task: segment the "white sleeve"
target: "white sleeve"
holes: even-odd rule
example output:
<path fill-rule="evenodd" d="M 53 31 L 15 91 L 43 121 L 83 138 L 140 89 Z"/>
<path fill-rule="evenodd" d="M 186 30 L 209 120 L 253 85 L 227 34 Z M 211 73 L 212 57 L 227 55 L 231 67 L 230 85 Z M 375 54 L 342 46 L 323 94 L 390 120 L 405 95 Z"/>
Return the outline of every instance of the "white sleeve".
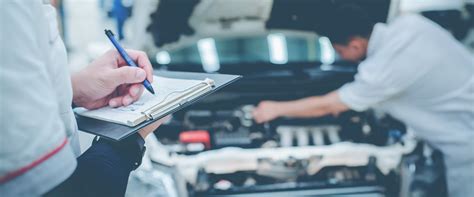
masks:
<path fill-rule="evenodd" d="M 8 149 L 20 152 L 34 152 L 33 148 L 51 143 L 56 144 L 65 138 L 64 126 L 60 120 L 57 100 L 54 93 L 52 82 L 46 61 L 49 55 L 49 42 L 48 31 L 41 1 L 24 1 L 2 0 L 0 8 L 0 50 L 0 131 L 3 144 L 8 144 Z"/>
<path fill-rule="evenodd" d="M 398 21 L 395 27 L 388 30 L 384 36 L 388 40 L 383 40 L 380 47 L 376 50 L 372 56 L 363 61 L 360 65 L 354 81 L 345 85 L 338 90 L 341 101 L 350 108 L 357 111 L 363 111 L 393 97 L 402 92 L 430 69 L 433 65 L 423 64 L 422 58 L 419 54 L 423 41 L 422 35 L 418 34 L 415 29 L 408 29 L 406 24 L 402 21 Z M 411 22 L 408 26 L 416 25 L 416 23 Z"/>

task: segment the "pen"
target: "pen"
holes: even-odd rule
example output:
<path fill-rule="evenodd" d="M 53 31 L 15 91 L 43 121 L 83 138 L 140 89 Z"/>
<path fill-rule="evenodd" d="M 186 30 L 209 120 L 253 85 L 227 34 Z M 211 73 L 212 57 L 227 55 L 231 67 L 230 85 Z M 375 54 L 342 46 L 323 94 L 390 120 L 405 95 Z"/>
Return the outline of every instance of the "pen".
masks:
<path fill-rule="evenodd" d="M 130 66 L 134 67 L 138 67 L 135 63 L 126 52 L 124 49 L 118 42 L 115 38 L 114 35 L 111 30 L 108 30 L 106 29 L 104 30 L 106 35 L 112 43 L 122 57 L 127 63 Z M 155 94 L 155 93 L 150 83 L 146 78 L 143 82 L 143 84 L 148 91 L 153 94 Z"/>

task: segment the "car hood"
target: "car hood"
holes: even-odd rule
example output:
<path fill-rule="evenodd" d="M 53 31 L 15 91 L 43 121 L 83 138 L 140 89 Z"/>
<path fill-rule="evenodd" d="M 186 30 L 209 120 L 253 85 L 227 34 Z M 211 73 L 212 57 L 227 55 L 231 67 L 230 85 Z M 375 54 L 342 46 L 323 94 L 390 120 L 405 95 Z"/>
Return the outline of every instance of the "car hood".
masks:
<path fill-rule="evenodd" d="M 211 0 L 177 1 L 163 0 L 159 2 L 156 12 L 151 15 L 152 23 L 147 29 L 152 35 L 156 46 L 160 47 L 164 45 L 178 41 L 183 36 L 196 36 L 200 37 L 213 36 L 231 32 L 237 34 L 248 32 L 262 32 L 274 29 L 296 30 L 320 32 L 325 31 L 325 24 L 330 18 L 334 8 L 342 4 L 355 3 L 368 11 L 370 16 L 379 22 L 385 22 L 388 15 L 390 0 L 300 0 L 296 1 L 282 0 Z"/>

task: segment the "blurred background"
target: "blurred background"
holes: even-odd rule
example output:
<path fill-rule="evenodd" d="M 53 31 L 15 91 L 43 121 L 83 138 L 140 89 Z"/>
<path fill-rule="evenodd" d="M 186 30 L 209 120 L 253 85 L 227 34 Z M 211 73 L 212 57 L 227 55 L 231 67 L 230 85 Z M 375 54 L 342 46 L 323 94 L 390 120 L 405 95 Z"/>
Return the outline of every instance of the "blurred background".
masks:
<path fill-rule="evenodd" d="M 285 0 L 281 3 L 291 4 L 295 7 L 309 5 L 303 12 L 293 13 L 283 7 L 277 6 L 278 14 L 274 14 L 272 20 L 262 24 L 270 17 L 273 1 L 222 1 L 210 2 L 204 1 L 200 13 L 196 13 L 191 17 L 192 9 L 199 3 L 185 0 L 171 1 L 169 9 L 164 10 L 163 15 L 167 18 L 160 21 L 157 10 L 160 0 L 52 0 L 57 6 L 64 40 L 69 51 L 72 71 L 79 69 L 91 59 L 111 48 L 102 31 L 106 28 L 112 29 L 122 40 L 124 44 L 132 48 L 149 50 L 150 57 L 156 62 L 161 59 L 163 63 L 174 64 L 188 62 L 199 63 L 199 57 L 190 55 L 185 57 L 184 53 L 193 53 L 198 56 L 197 48 L 181 46 L 179 50 L 168 59 L 169 53 L 156 53 L 161 47 L 164 52 L 168 48 L 177 48 L 162 46 L 177 41 L 181 37 L 195 37 L 194 40 L 211 36 L 227 37 L 223 34 L 232 34 L 241 37 L 248 33 L 256 35 L 251 39 L 236 39 L 225 42 L 219 43 L 227 53 L 221 55 L 224 62 L 236 61 L 236 43 L 245 43 L 246 47 L 259 47 L 266 42 L 266 33 L 264 29 L 303 30 L 312 31 L 307 35 L 295 35 L 287 39 L 290 54 L 286 54 L 292 62 L 307 58 L 311 61 L 322 60 L 329 64 L 336 58 L 326 38 L 319 39 L 315 34 L 314 29 L 320 22 L 317 14 L 310 15 L 322 10 L 314 10 L 311 4 L 322 4 L 323 0 L 289 2 Z M 468 13 L 473 11 L 472 4 L 468 1 L 445 1 L 441 0 L 421 1 L 396 0 L 379 3 L 374 3 L 369 0 L 355 0 L 346 2 L 353 3 L 361 2 L 373 7 L 371 11 L 377 13 L 380 22 L 404 13 L 420 13 L 434 20 L 450 31 L 472 51 L 474 44 L 472 32 L 472 18 Z M 269 58 L 269 48 L 265 47 L 264 51 L 256 50 L 263 55 L 257 58 L 251 54 L 246 54 L 240 59 L 247 59 L 251 62 Z M 298 47 L 304 39 L 313 41 L 307 41 L 307 50 L 315 50 L 310 52 L 306 51 L 309 57 L 302 57 Z M 229 24 L 229 28 L 217 27 L 224 24 Z M 278 43 L 279 35 L 271 37 Z M 281 58 L 273 61 L 285 63 Z M 323 16 L 324 12 L 320 12 L 318 16 Z M 304 16 L 308 19 L 297 19 Z M 208 9 L 203 6 L 213 6 Z M 155 39 L 163 36 L 162 40 Z M 167 28 L 159 30 L 160 27 Z"/>
<path fill-rule="evenodd" d="M 146 51 L 156 71 L 180 71 L 237 74 L 245 76 L 240 82 L 174 115 L 172 120 L 158 129 L 152 137 L 147 140 L 147 152 L 142 166 L 132 174 L 126 196 L 293 196 L 297 195 L 376 196 L 446 196 L 446 188 L 441 154 L 423 142 L 413 138 L 402 123 L 385 114 L 374 111 L 359 113 L 351 111 L 336 117 L 325 117 L 314 119 L 281 119 L 262 125 L 252 122 L 251 112 L 254 106 L 263 100 L 288 100 L 327 93 L 352 80 L 357 70 L 357 63 L 341 61 L 332 47 L 329 39 L 318 34 L 325 30 L 324 24 L 332 22 L 327 16 L 335 6 L 350 3 L 363 7 L 376 22 L 388 22 L 401 15 L 408 13 L 418 13 L 434 21 L 447 30 L 470 51 L 474 53 L 474 2 L 460 0 L 293 0 L 59 0 L 52 0 L 58 9 L 61 31 L 68 50 L 71 73 L 80 69 L 112 47 L 104 34 L 104 29 L 112 29 L 126 47 Z M 92 136 L 81 132 L 81 147 L 84 151 L 90 145 Z M 335 159 L 321 166 L 319 162 L 322 157 Z M 185 135 L 197 137 L 194 141 L 182 140 Z M 275 153 L 276 147 L 281 155 L 278 159 L 269 156 Z M 347 154 L 347 149 L 353 150 L 352 154 Z"/>

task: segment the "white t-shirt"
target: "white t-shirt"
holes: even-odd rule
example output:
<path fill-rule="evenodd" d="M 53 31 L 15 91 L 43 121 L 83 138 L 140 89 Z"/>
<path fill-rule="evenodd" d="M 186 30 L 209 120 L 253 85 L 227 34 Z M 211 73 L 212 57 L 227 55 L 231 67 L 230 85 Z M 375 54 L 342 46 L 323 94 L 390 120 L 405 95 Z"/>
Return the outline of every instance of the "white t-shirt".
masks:
<path fill-rule="evenodd" d="M 342 102 L 357 111 L 362 111 L 372 107 L 386 112 L 402 121 L 420 138 L 426 141 L 443 152 L 448 169 L 449 186 L 463 192 L 471 192 L 469 196 L 474 196 L 473 186 L 458 188 L 467 184 L 472 184 L 474 180 L 474 55 L 469 52 L 444 29 L 427 19 L 418 15 L 404 15 L 389 24 L 376 24 L 372 33 L 369 43 L 367 59 L 360 63 L 354 82 L 345 85 L 338 90 Z M 468 171 L 457 179 L 463 180 L 471 183 L 453 183 L 453 177 Z M 461 193 L 452 193 L 454 189 L 450 189 L 450 194 L 456 196 Z"/>
<path fill-rule="evenodd" d="M 466 0 L 402 0 L 400 1 L 400 5 L 399 7 L 402 12 L 417 12 L 428 11 L 447 10 L 461 10 L 464 6 L 464 4 L 468 1 Z"/>

